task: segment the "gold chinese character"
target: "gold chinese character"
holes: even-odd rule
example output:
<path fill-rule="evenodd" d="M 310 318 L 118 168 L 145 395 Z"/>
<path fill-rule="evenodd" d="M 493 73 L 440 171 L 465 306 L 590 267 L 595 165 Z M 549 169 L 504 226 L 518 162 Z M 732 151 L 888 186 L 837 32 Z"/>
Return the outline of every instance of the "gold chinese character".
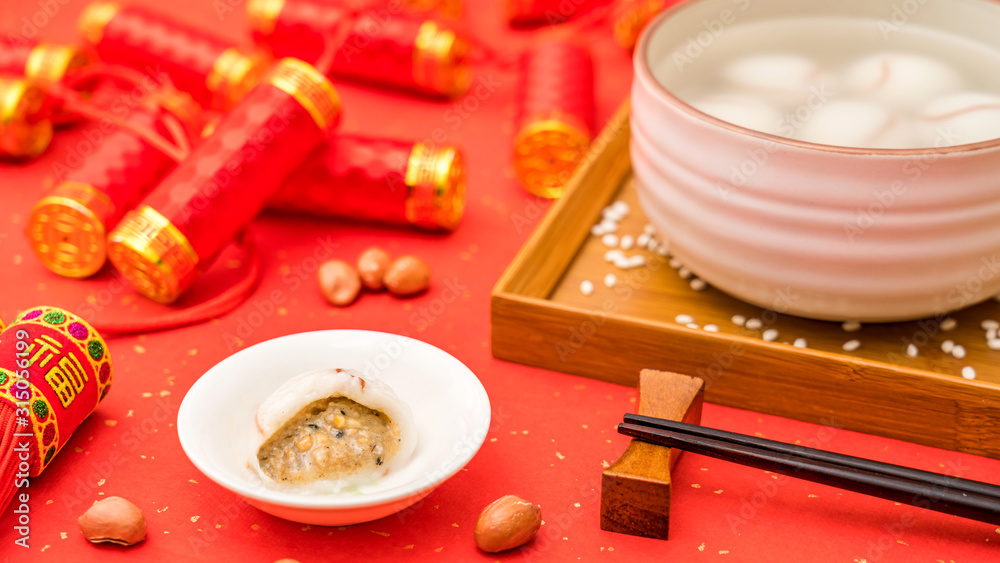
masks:
<path fill-rule="evenodd" d="M 29 360 L 29 366 L 33 365 L 40 359 L 39 367 L 45 367 L 53 357 L 61 352 L 62 344 L 53 338 L 47 335 L 43 335 L 34 339 L 33 343 L 29 346 L 27 352 L 30 354 L 37 347 L 37 351 Z"/>

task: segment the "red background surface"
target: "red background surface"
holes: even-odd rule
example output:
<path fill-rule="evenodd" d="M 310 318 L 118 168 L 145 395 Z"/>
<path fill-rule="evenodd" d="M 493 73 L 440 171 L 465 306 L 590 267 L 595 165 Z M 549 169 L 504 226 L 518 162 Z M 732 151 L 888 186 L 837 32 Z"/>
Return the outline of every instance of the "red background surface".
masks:
<path fill-rule="evenodd" d="M 603 464 L 617 459 L 628 441 L 615 433 L 615 425 L 634 405 L 634 389 L 494 360 L 489 349 L 489 291 L 547 206 L 515 185 L 508 162 L 518 79 L 510 71 L 480 68 L 481 88 L 456 106 L 339 84 L 345 107 L 344 131 L 421 139 L 439 132 L 466 151 L 469 174 L 469 208 L 463 225 L 450 236 L 276 216 L 259 218 L 254 229 L 263 246 L 264 279 L 253 298 L 232 314 L 200 326 L 109 341 L 117 371 L 114 389 L 42 476 L 30 483 L 31 551 L 15 546 L 11 513 L 0 518 L 0 556 L 7 561 L 268 561 L 291 556 L 303 562 L 402 558 L 425 560 L 645 560 L 656 557 L 674 561 L 1000 561 L 1000 528 L 768 474 L 694 455 L 685 455 L 677 466 L 671 541 L 658 541 L 608 533 L 599 530 L 599 482 Z M 474 461 L 404 518 L 393 517 L 344 529 L 311 527 L 276 519 L 247 505 L 200 474 L 184 456 L 175 431 L 176 412 L 188 388 L 205 371 L 230 353 L 233 334 L 247 345 L 294 332 L 333 328 L 369 329 L 412 335 L 449 351 L 479 375 L 492 400 L 493 429 Z M 58 278 L 39 265 L 22 235 L 26 213 L 43 192 L 55 163 L 66 164 L 85 141 L 86 126 L 61 135 L 45 157 L 29 166 L 2 166 L 0 175 L 0 316 L 9 320 L 18 310 L 47 303 L 81 313 L 92 310 L 99 320 L 163 311 L 113 280 L 108 272 L 84 282 Z M 708 404 L 703 415 L 707 425 L 788 441 L 820 439 L 824 448 L 984 481 L 1000 482 L 1000 462 Z M 427 294 L 405 302 L 383 294 L 365 295 L 351 308 L 337 310 L 325 305 L 314 283 L 315 258 L 331 254 L 350 260 L 371 244 L 424 257 L 434 268 L 434 284 Z M 475 549 L 471 531 L 480 509 L 508 492 L 541 504 L 546 525 L 531 546 L 508 554 L 486 555 Z M 132 549 L 87 544 L 75 520 L 93 501 L 112 494 L 130 499 L 146 511 L 148 539 Z M 597 57 L 598 120 L 603 123 L 627 94 L 631 73 L 629 57 L 613 44 L 607 30 L 588 36 Z M 34 1 L 2 3 L 0 29 L 20 31 L 25 17 L 37 19 L 42 38 L 75 38 L 74 23 L 83 1 L 50 0 L 51 18 Z M 244 41 L 242 1 L 172 0 L 168 8 L 177 16 Z M 466 2 L 467 23 L 481 39 L 509 54 L 533 41 L 535 33 L 507 31 L 500 2 Z M 241 262 L 229 257 L 214 275 L 217 284 L 240 273 Z M 461 298 L 445 303 L 446 280 L 464 288 Z M 252 328 L 258 306 L 266 322 Z M 281 304 L 268 305 L 270 295 L 280 296 Z"/>

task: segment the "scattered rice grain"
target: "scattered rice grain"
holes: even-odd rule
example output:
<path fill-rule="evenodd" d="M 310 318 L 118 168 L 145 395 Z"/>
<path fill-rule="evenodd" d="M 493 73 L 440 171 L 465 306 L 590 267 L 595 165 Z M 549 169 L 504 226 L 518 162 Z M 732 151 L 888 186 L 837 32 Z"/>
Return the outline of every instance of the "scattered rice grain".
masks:
<path fill-rule="evenodd" d="M 966 349 L 961 345 L 955 345 L 950 353 L 957 359 L 964 359 L 966 356 Z"/>
<path fill-rule="evenodd" d="M 853 339 L 848 341 L 843 344 L 843 350 L 848 352 L 852 352 L 857 350 L 861 347 L 861 343 L 858 339 Z"/>
<path fill-rule="evenodd" d="M 670 267 L 674 269 L 678 269 L 682 267 L 682 263 L 677 259 L 675 258 L 671 258 L 668 263 Z"/>
<path fill-rule="evenodd" d="M 855 332 L 860 330 L 862 326 L 860 322 L 856 321 L 847 321 L 841 324 L 842 330 L 846 332 Z"/>
<path fill-rule="evenodd" d="M 635 239 L 630 235 L 624 235 L 621 238 L 620 243 L 621 249 L 628 250 L 632 249 L 635 243 Z"/>
<path fill-rule="evenodd" d="M 719 328 L 717 325 L 713 324 L 708 324 L 703 327 L 704 331 L 713 332 L 719 332 Z"/>
<path fill-rule="evenodd" d="M 678 271 L 678 275 L 683 279 L 689 279 L 694 275 L 686 266 L 681 266 Z"/>
<path fill-rule="evenodd" d="M 650 234 L 644 232 L 644 233 L 640 234 L 636 239 L 636 244 L 640 247 L 645 248 L 648 243 L 652 237 Z"/>
<path fill-rule="evenodd" d="M 966 366 L 962 368 L 961 373 L 962 377 L 969 380 L 973 380 L 976 379 L 976 373 L 975 369 L 971 366 Z"/>
<path fill-rule="evenodd" d="M 604 285 L 609 288 L 614 288 L 617 283 L 617 276 L 613 273 L 608 273 L 604 279 Z"/>
<path fill-rule="evenodd" d="M 793 346 L 799 348 L 808 348 L 808 344 L 806 339 L 802 337 L 798 338 L 793 342 Z"/>
<path fill-rule="evenodd" d="M 698 291 L 702 291 L 707 288 L 707 282 L 699 278 L 695 278 L 690 281 L 690 286 L 692 290 Z"/>
<path fill-rule="evenodd" d="M 606 247 L 610 248 L 614 248 L 618 246 L 619 242 L 619 237 L 614 234 L 610 233 L 606 234 L 602 237 L 602 242 Z"/>
<path fill-rule="evenodd" d="M 1000 324 L 997 320 L 991 319 L 987 319 L 982 321 L 981 326 L 983 330 L 988 330 L 992 329 L 995 330 L 1000 329 Z"/>
<path fill-rule="evenodd" d="M 580 290 L 583 295 L 588 296 L 592 295 L 594 291 L 594 284 L 589 280 L 583 280 L 580 285 Z"/>
<path fill-rule="evenodd" d="M 909 343 L 906 349 L 906 355 L 911 358 L 916 358 L 919 354 L 919 349 L 914 343 Z"/>
<path fill-rule="evenodd" d="M 702 328 L 696 323 L 691 322 L 693 323 L 688 323 L 685 325 L 687 328 L 694 329 L 696 330 Z"/>
<path fill-rule="evenodd" d="M 742 327 L 745 326 L 746 321 L 746 317 L 742 315 L 737 314 L 732 316 L 731 320 L 734 325 Z"/>
<path fill-rule="evenodd" d="M 617 249 L 613 249 L 605 252 L 604 258 L 606 262 L 615 262 L 619 258 L 624 258 L 625 256 L 622 250 Z"/>
<path fill-rule="evenodd" d="M 751 330 L 760 330 L 763 326 L 762 320 L 755 318 L 751 318 L 746 320 L 744 327 Z"/>
<path fill-rule="evenodd" d="M 686 325 L 694 322 L 694 318 L 690 315 L 686 314 L 680 314 L 675 317 L 675 322 L 678 324 Z"/>
<path fill-rule="evenodd" d="M 768 329 L 763 332 L 762 336 L 763 340 L 771 342 L 776 341 L 779 337 L 779 330 L 771 328 L 773 329 Z"/>
<path fill-rule="evenodd" d="M 949 317 L 940 322 L 939 328 L 945 332 L 953 330 L 957 325 L 957 321 L 953 318 Z"/>
<path fill-rule="evenodd" d="M 952 340 L 944 340 L 941 345 L 941 349 L 944 353 L 949 354 L 954 350 L 955 344 Z"/>
<path fill-rule="evenodd" d="M 989 340 L 987 344 L 990 350 L 1000 350 L 1000 338 L 994 338 Z"/>

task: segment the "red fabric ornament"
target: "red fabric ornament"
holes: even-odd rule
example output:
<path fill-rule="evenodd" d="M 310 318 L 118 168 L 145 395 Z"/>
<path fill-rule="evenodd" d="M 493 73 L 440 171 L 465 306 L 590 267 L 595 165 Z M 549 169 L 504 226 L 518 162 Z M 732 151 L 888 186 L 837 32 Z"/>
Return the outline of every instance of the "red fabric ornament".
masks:
<path fill-rule="evenodd" d="M 312 215 L 417 227 L 436 230 L 452 230 L 459 224 L 464 210 L 465 192 L 464 160 L 461 153 L 453 147 L 433 148 L 423 143 L 343 135 L 339 135 L 314 150 L 305 165 L 288 177 L 282 188 L 269 204 L 270 209 Z"/>
<path fill-rule="evenodd" d="M 340 103 L 333 86 L 311 66 L 296 59 L 282 59 L 265 79 L 221 119 L 212 133 L 149 194 L 135 210 L 129 212 L 109 236 L 108 255 L 115 267 L 141 293 L 157 301 L 168 303 L 175 301 L 213 261 L 218 254 L 265 206 L 289 173 L 302 165 L 311 150 L 326 140 L 339 121 Z"/>
<path fill-rule="evenodd" d="M 107 394 L 113 382 L 113 367 L 106 343 L 89 324 L 69 312 L 53 307 L 35 307 L 23 313 L 0 334 L 0 481 L 0 512 L 4 511 L 17 489 L 27 484 L 27 477 L 35 477 L 43 472 L 79 425 L 90 415 Z"/>

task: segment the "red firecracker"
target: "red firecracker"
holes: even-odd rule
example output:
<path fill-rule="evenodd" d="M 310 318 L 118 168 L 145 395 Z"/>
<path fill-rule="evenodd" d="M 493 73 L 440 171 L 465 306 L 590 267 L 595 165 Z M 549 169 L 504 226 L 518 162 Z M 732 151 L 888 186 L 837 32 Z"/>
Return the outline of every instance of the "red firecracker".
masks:
<path fill-rule="evenodd" d="M 522 56 L 520 114 L 514 145 L 513 163 L 520 180 L 527 189 L 540 197 L 555 198 L 561 195 L 570 176 L 587 152 L 593 131 L 594 111 L 594 86 L 593 63 L 590 53 L 586 48 L 570 40 L 553 39 L 538 44 Z"/>
<path fill-rule="evenodd" d="M 507 15 L 509 23 L 514 26 L 532 26 L 546 24 L 552 25 L 568 20 L 578 13 L 589 9 L 594 0 L 506 0 Z"/>
<path fill-rule="evenodd" d="M 123 6 L 114 2 L 99 1 L 89 4 L 80 17 L 79 28 L 86 41 L 93 47 L 104 62 L 128 66 L 149 75 L 167 74 L 178 89 L 189 92 L 200 105 L 221 110 L 229 109 L 252 88 L 266 72 L 271 62 L 269 57 L 261 53 L 244 51 L 199 29 L 177 22 L 158 12 L 139 6 Z"/>
<path fill-rule="evenodd" d="M 37 157 L 47 149 L 52 139 L 53 131 L 51 112 L 45 92 L 26 79 L 0 77 L 0 157 L 25 159 Z"/>
<path fill-rule="evenodd" d="M 105 341 L 87 322 L 64 310 L 51 307 L 36 307 L 23 313 L 0 334 L 0 465 L 0 514 L 4 511 L 17 490 L 27 485 L 29 477 L 36 477 L 46 469 L 77 428 L 94 410 L 110 390 L 113 378 L 113 366 Z"/>
<path fill-rule="evenodd" d="M 36 253 L 47 268 L 60 275 L 81 278 L 96 274 L 106 262 L 106 233 L 177 165 L 173 158 L 129 131 L 112 130 L 78 169 L 72 171 L 46 196 L 33 207 L 27 222 L 28 239 Z M 169 138 L 172 134 L 159 119 L 161 110 L 172 115 L 182 124 L 189 139 L 198 135 L 203 125 L 201 109 L 188 94 L 171 90 L 155 92 L 144 106 L 134 108 L 127 119 L 133 125 Z"/>
<path fill-rule="evenodd" d="M 270 209 L 353 220 L 370 221 L 395 225 L 406 225 L 435 230 L 453 230 L 463 215 L 465 199 L 465 174 L 462 154 L 456 148 L 448 146 L 435 148 L 423 143 L 339 135 L 314 150 L 304 166 L 288 177 L 281 190 L 269 203 Z"/>
<path fill-rule="evenodd" d="M 468 41 L 456 31 L 432 19 L 417 19 L 374 9 L 360 11 L 343 3 L 320 0 L 249 0 L 247 7 L 248 19 L 255 41 L 278 57 L 296 57 L 311 63 L 320 61 L 328 44 L 334 41 L 340 45 L 332 55 L 330 70 L 333 75 L 427 94 L 451 97 L 463 94 L 469 86 Z"/>
<path fill-rule="evenodd" d="M 288 174 L 302 165 L 311 150 L 327 140 L 340 118 L 340 101 L 332 85 L 310 65 L 295 59 L 282 59 L 263 80 L 216 124 L 213 132 L 146 197 L 135 210 L 129 212 L 109 236 L 108 255 L 112 263 L 139 292 L 157 301 L 167 303 L 175 301 L 214 260 L 220 251 L 242 231 L 276 193 Z"/>
<path fill-rule="evenodd" d="M 77 46 L 52 44 L 8 38 L 0 40 L 0 74 L 22 76 L 32 81 L 62 83 L 84 68 L 91 64 L 92 60 Z"/>

